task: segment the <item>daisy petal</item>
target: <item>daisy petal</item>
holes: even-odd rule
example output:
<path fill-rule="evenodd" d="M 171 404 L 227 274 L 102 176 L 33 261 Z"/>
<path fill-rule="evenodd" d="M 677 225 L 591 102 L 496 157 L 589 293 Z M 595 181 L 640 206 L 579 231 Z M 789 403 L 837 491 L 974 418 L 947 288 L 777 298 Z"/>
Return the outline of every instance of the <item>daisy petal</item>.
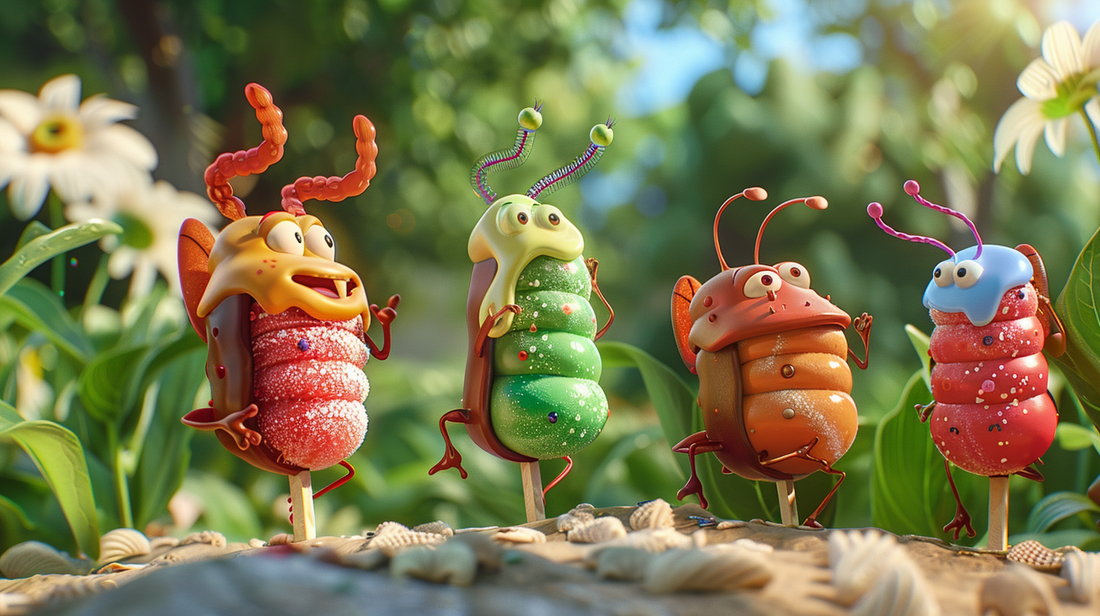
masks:
<path fill-rule="evenodd" d="M 26 153 L 27 149 L 27 141 L 14 124 L 0 117 L 0 152 L 7 153 Z"/>
<path fill-rule="evenodd" d="M 1047 122 L 1044 127 L 1044 134 L 1045 140 L 1049 148 L 1059 158 L 1064 157 L 1065 149 L 1066 130 L 1068 123 L 1068 118 L 1062 118 L 1057 120 Z"/>
<path fill-rule="evenodd" d="M 40 90 L 39 98 L 44 109 L 48 112 L 71 114 L 75 114 L 79 108 L 81 87 L 80 78 L 74 74 L 58 76 L 46 83 Z"/>
<path fill-rule="evenodd" d="M 1028 125 L 1021 133 L 1016 146 L 1016 156 L 1017 166 L 1020 172 L 1024 175 L 1029 175 L 1036 144 L 1040 136 L 1044 131 L 1042 123 L 1037 125 Z"/>
<path fill-rule="evenodd" d="M 1009 107 L 998 123 L 994 135 L 994 172 L 999 172 L 1001 165 L 1008 154 L 1013 144 L 1019 140 L 1021 134 L 1028 130 L 1033 130 L 1041 132 L 1044 122 L 1040 109 L 1040 103 L 1028 98 L 1020 98 Z"/>
<path fill-rule="evenodd" d="M 1068 21 L 1061 21 L 1050 26 L 1044 33 L 1041 45 L 1042 55 L 1056 72 L 1058 76 L 1058 81 L 1062 81 L 1069 77 L 1079 74 L 1083 69 L 1081 57 L 1082 53 L 1080 37 L 1075 28 Z"/>
<path fill-rule="evenodd" d="M 1085 106 L 1084 108 L 1089 118 L 1097 129 L 1100 129 L 1100 97 L 1093 97 Z"/>
<path fill-rule="evenodd" d="M 10 208 L 18 220 L 28 220 L 37 214 L 41 208 L 46 197 L 49 188 L 48 175 L 49 169 L 47 164 L 43 164 L 39 156 L 32 156 L 22 173 L 13 177 L 9 189 Z"/>
<path fill-rule="evenodd" d="M 1017 85 L 1020 92 L 1029 98 L 1039 101 L 1051 99 L 1057 96 L 1056 86 L 1060 81 L 1056 72 L 1044 59 L 1035 59 L 1026 67 L 1017 80 Z"/>
<path fill-rule="evenodd" d="M 114 124 L 104 127 L 88 135 L 87 150 L 95 152 L 103 153 L 122 158 L 145 170 L 152 170 L 157 165 L 157 155 L 156 151 L 148 139 L 135 130 L 127 126 Z"/>
<path fill-rule="evenodd" d="M 131 104 L 107 98 L 101 95 L 96 95 L 85 100 L 80 106 L 79 117 L 86 130 L 93 130 L 123 120 L 133 120 L 137 115 L 138 108 Z"/>
<path fill-rule="evenodd" d="M 1082 47 L 1082 57 L 1084 64 L 1084 70 L 1089 71 L 1100 68 L 1100 20 L 1099 20 L 1091 26 L 1084 37 Z"/>
<path fill-rule="evenodd" d="M 54 156 L 50 171 L 50 182 L 57 194 L 64 203 L 69 203 L 88 200 L 92 194 L 93 182 L 88 171 L 88 157 L 79 153 L 63 152 Z"/>
<path fill-rule="evenodd" d="M 42 114 L 38 99 L 32 94 L 17 90 L 0 90 L 0 115 L 10 122 L 24 135 L 29 135 L 41 121 Z"/>

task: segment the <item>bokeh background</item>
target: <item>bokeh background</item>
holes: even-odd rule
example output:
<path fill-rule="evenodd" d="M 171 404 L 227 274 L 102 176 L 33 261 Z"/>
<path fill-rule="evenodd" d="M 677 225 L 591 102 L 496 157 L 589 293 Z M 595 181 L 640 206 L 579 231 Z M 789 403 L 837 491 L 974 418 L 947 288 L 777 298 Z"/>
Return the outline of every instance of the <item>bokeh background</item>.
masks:
<path fill-rule="evenodd" d="M 218 153 L 257 145 L 260 129 L 242 93 L 248 81 L 265 85 L 283 110 L 290 138 L 282 161 L 260 176 L 234 184 L 253 215 L 278 208 L 278 191 L 299 176 L 344 174 L 355 164 L 351 117 L 365 113 L 378 128 L 378 174 L 364 194 L 337 204 L 307 204 L 335 235 L 339 260 L 359 271 L 374 302 L 402 294 L 391 359 L 368 364 L 370 432 L 352 461 L 360 471 L 353 483 L 317 501 L 321 533 L 349 534 L 391 518 L 412 524 L 439 519 L 461 526 L 518 523 L 523 515 L 518 469 L 455 437 L 472 477 L 463 482 L 453 470 L 429 478 L 426 471 L 443 453 L 437 417 L 459 405 L 466 342 L 463 319 L 469 272 L 465 242 L 485 206 L 469 187 L 470 166 L 480 155 L 512 144 L 518 110 L 542 100 L 544 123 L 528 163 L 490 178 L 500 193 L 519 192 L 584 150 L 591 125 L 614 116 L 616 137 L 595 171 L 549 198 L 581 228 L 587 255 L 600 259 L 601 288 L 618 313 L 608 338 L 642 348 L 694 383 L 675 350 L 668 311 L 672 286 L 683 273 L 705 280 L 720 270 L 710 235 L 715 211 L 725 198 L 749 186 L 763 186 L 771 195 L 765 203 L 739 201 L 724 216 L 720 237 L 729 264 L 749 264 L 759 223 L 783 199 L 820 194 L 830 201 L 826 212 L 790 208 L 774 219 L 762 239 L 763 262 L 797 261 L 808 267 L 814 289 L 853 315 L 874 314 L 870 369 L 855 374 L 854 394 L 861 414 L 861 437 L 844 462 L 852 474 L 826 518 L 837 525 L 870 525 L 870 445 L 878 421 L 897 404 L 908 379 L 920 365 L 903 325 L 932 330 L 921 296 L 940 252 L 881 234 L 864 212 L 869 201 L 880 201 L 895 229 L 937 237 L 960 249 L 972 242 L 964 226 L 915 204 L 901 191 L 904 180 L 917 179 L 927 198 L 969 214 L 988 243 L 1035 245 L 1046 262 L 1052 288 L 1061 289 L 1079 251 L 1100 223 L 1100 173 L 1079 118 L 1073 118 L 1064 161 L 1040 144 L 1030 176 L 1018 174 L 1010 157 L 1000 175 L 992 172 L 994 126 L 1018 95 L 1015 78 L 1035 56 L 1044 27 L 1067 18 L 1083 33 L 1100 15 L 1092 0 L 553 0 L 516 3 L 499 0 L 198 0 L 0 0 L 0 87 L 35 92 L 55 74 L 77 73 L 85 96 L 101 92 L 141 108 L 133 125 L 153 142 L 161 158 L 154 177 L 203 195 L 202 171 Z M 581 500 L 605 507 L 659 497 L 673 502 L 683 480 L 637 370 L 608 367 L 602 379 L 613 409 L 603 436 L 576 458 L 577 468 L 547 499 L 548 514 L 562 513 Z M 285 479 L 252 469 L 224 451 L 209 433 L 189 438 L 186 480 L 172 508 L 136 520 L 153 532 L 183 532 L 191 525 L 221 529 L 235 539 L 286 530 Z M 18 494 L 34 529 L 6 513 L 4 543 L 37 535 L 71 542 L 45 522 L 59 516 L 46 488 L 23 488 L 32 472 L 14 449 L 6 454 L 5 495 Z M 77 311 L 101 250 L 94 244 L 74 252 L 65 283 L 67 307 Z M 1091 449 L 1051 481 L 1068 490 L 1097 474 Z M 0 206 L 0 256 L 10 255 L 25 225 Z M 27 333 L 9 323 L 0 360 L 15 363 Z M 117 309 L 127 302 L 127 280 L 110 281 L 101 303 Z M 1024 491 L 1014 502 L 1025 513 L 1042 494 Z M 7 371 L 6 400 L 16 399 L 14 371 Z M 558 472 L 556 462 L 545 462 L 544 481 Z M 339 476 L 335 470 L 319 473 L 315 485 Z M 50 282 L 45 265 L 32 276 Z M 52 401 L 65 395 L 54 381 Z"/>

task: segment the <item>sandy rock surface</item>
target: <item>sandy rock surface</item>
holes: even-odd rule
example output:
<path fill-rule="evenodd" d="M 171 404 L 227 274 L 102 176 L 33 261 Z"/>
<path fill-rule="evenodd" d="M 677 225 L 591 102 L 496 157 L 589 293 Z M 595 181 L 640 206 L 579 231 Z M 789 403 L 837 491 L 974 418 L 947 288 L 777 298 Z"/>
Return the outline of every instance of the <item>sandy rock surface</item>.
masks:
<path fill-rule="evenodd" d="M 562 532 L 557 518 L 521 526 L 540 533 L 494 528 L 431 532 L 388 522 L 361 537 L 333 538 L 277 545 L 227 543 L 214 532 L 181 543 L 155 542 L 150 553 L 105 566 L 90 575 L 37 575 L 22 579 L 0 580 L 0 613 L 109 615 L 274 614 L 536 614 L 693 615 L 738 614 L 827 616 L 851 614 L 911 614 L 915 616 L 982 614 L 981 602 L 1007 616 L 1029 605 L 1069 616 L 1100 613 L 1100 603 L 1078 603 L 1069 582 L 1055 571 L 1043 572 L 1006 561 L 1003 554 L 983 553 L 920 537 L 895 537 L 886 533 L 788 528 L 762 522 L 721 522 L 693 504 L 674 508 L 672 519 L 631 531 L 631 518 L 638 508 L 577 509 Z M 568 541 L 575 524 L 589 524 L 606 517 L 618 518 L 626 532 L 616 529 L 600 542 Z M 1002 597 L 1001 586 L 1020 589 L 1022 599 L 991 606 L 983 596 Z M 858 568 L 859 552 L 842 559 L 841 549 L 867 549 L 878 566 Z M 860 586 L 844 585 L 861 575 L 874 578 Z M 830 566 L 830 536 L 845 533 L 832 541 L 833 562 Z"/>

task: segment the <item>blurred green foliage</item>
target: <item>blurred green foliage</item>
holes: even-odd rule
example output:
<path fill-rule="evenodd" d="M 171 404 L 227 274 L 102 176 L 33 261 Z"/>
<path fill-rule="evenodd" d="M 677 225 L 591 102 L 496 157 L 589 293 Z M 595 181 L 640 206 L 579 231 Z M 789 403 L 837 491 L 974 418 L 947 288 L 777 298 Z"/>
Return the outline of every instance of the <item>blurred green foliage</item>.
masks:
<path fill-rule="evenodd" d="M 807 265 L 815 290 L 849 312 L 875 315 L 871 368 L 854 379 L 862 426 L 854 447 L 838 464 L 850 477 L 821 520 L 828 525 L 860 526 L 878 522 L 872 487 L 876 427 L 919 386 L 905 323 L 932 330 L 920 297 L 939 255 L 927 246 L 901 242 L 878 231 L 864 213 L 868 201 L 881 201 L 893 226 L 962 247 L 971 241 L 965 226 L 913 204 L 900 188 L 905 179 L 917 179 L 928 198 L 968 213 L 989 243 L 1035 245 L 1045 260 L 1052 288 L 1061 288 L 1077 255 L 1100 221 L 1100 181 L 1082 138 L 1072 130 L 1066 162 L 1039 147 L 1031 176 L 991 172 L 993 127 L 1013 99 L 1017 74 L 1036 55 L 1041 26 L 1054 18 L 1043 3 L 986 0 L 815 2 L 806 15 L 810 35 L 846 35 L 862 57 L 855 69 L 829 72 L 805 60 L 774 58 L 761 51 L 760 29 L 775 20 L 775 3 L 764 0 L 651 0 L 661 18 L 651 37 L 683 27 L 707 36 L 722 51 L 721 67 L 699 78 L 682 101 L 650 112 L 624 116 L 621 94 L 644 68 L 627 15 L 638 0 L 473 1 L 333 0 L 305 3 L 288 0 L 48 0 L 38 3 L 0 0 L 0 59 L 5 66 L 3 87 L 34 91 L 53 74 L 78 72 L 86 93 L 103 92 L 141 107 L 135 126 L 155 143 L 162 159 L 155 176 L 202 193 L 202 170 L 218 153 L 258 144 L 260 131 L 242 93 L 250 80 L 265 85 L 283 110 L 290 137 L 285 158 L 259 178 L 236 186 L 252 214 L 277 208 L 279 188 L 300 176 L 346 173 L 355 163 L 351 117 L 364 112 L 378 128 L 378 174 L 364 195 L 336 204 L 309 204 L 338 240 L 338 259 L 359 271 L 372 297 L 403 296 L 391 360 L 368 364 L 370 433 L 352 461 L 360 471 L 351 484 L 316 502 L 321 533 L 351 533 L 390 518 L 413 524 L 439 518 L 463 526 L 515 522 L 524 516 L 515 466 L 482 453 L 455 430 L 471 479 L 425 473 L 444 449 L 436 427 L 439 415 L 459 405 L 466 342 L 463 318 L 468 276 L 466 240 L 484 205 L 469 189 L 469 168 L 480 155 L 511 143 L 518 110 L 542 99 L 545 122 L 533 154 L 522 168 L 492 177 L 499 192 L 517 192 L 582 151 L 591 124 L 617 115 L 616 139 L 594 173 L 551 198 L 583 230 L 587 255 L 600 259 L 601 286 L 619 316 L 607 339 L 638 346 L 694 386 L 675 349 L 669 319 L 671 286 L 684 273 L 705 280 L 719 271 L 711 239 L 713 214 L 724 199 L 748 186 L 763 186 L 771 196 L 763 205 L 739 201 L 719 230 L 726 259 L 732 266 L 750 262 L 756 231 L 768 209 L 784 199 L 820 193 L 832 204 L 825 212 L 789 209 L 770 224 L 761 247 L 764 262 L 794 260 Z M 672 502 L 684 479 L 662 433 L 641 372 L 620 367 L 604 371 L 613 414 L 599 440 L 576 457 L 576 471 L 548 495 L 547 512 L 559 513 L 583 500 L 601 507 L 660 497 Z M 197 523 L 243 538 L 286 530 L 285 479 L 245 466 L 206 434 L 193 439 L 185 491 L 204 513 Z M 1100 468 L 1092 449 L 1068 450 L 1056 444 L 1045 458 L 1046 485 L 1013 483 L 1011 530 L 1024 530 L 1030 509 L 1048 493 L 1082 490 Z M 729 513 L 776 518 L 771 486 L 746 486 L 711 469 Z M 94 274 L 95 248 L 88 247 L 68 274 L 68 298 L 79 297 Z M 803 508 L 823 496 L 833 480 L 819 473 L 797 484 Z M 745 61 L 763 57 L 767 74 L 758 93 L 742 89 Z M 14 246 L 22 228 L 0 207 L 0 246 Z M 9 365 L 29 333 L 8 328 L 0 356 Z M 112 281 L 103 303 L 120 307 L 126 285 Z M 940 473 L 940 461 L 931 455 L 928 469 L 888 468 L 888 473 Z M 1045 530 L 1090 525 L 1078 513 Z M 135 520 L 172 524 L 165 512 L 146 511 Z M 156 417 L 166 425 L 185 433 L 177 417 Z M 1089 424 L 1064 410 L 1062 422 Z M 629 364 L 619 352 L 608 367 Z M 1056 388 L 1063 409 L 1072 402 Z"/>

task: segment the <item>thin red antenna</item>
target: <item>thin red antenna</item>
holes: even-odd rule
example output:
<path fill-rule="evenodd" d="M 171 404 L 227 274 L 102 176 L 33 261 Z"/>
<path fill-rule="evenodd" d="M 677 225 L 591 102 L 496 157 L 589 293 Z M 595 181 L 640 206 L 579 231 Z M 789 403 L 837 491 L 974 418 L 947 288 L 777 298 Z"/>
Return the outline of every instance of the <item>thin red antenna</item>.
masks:
<path fill-rule="evenodd" d="M 754 201 L 761 201 L 767 198 L 767 193 L 763 188 L 757 187 L 752 187 L 746 189 L 740 193 L 733 195 L 724 202 L 718 211 L 715 219 L 713 233 L 715 248 L 723 271 L 731 269 L 725 261 L 720 247 L 718 229 L 720 219 L 725 208 L 731 203 L 740 197 L 744 197 Z"/>
<path fill-rule="evenodd" d="M 771 211 L 762 223 L 758 233 L 755 246 L 754 257 L 755 264 L 760 265 L 759 252 L 762 235 L 766 226 L 773 216 L 781 210 L 792 204 L 799 203 L 803 203 L 812 208 L 818 210 L 823 210 L 827 208 L 828 204 L 826 199 L 820 196 L 814 196 L 812 197 L 795 199 L 782 203 Z"/>

